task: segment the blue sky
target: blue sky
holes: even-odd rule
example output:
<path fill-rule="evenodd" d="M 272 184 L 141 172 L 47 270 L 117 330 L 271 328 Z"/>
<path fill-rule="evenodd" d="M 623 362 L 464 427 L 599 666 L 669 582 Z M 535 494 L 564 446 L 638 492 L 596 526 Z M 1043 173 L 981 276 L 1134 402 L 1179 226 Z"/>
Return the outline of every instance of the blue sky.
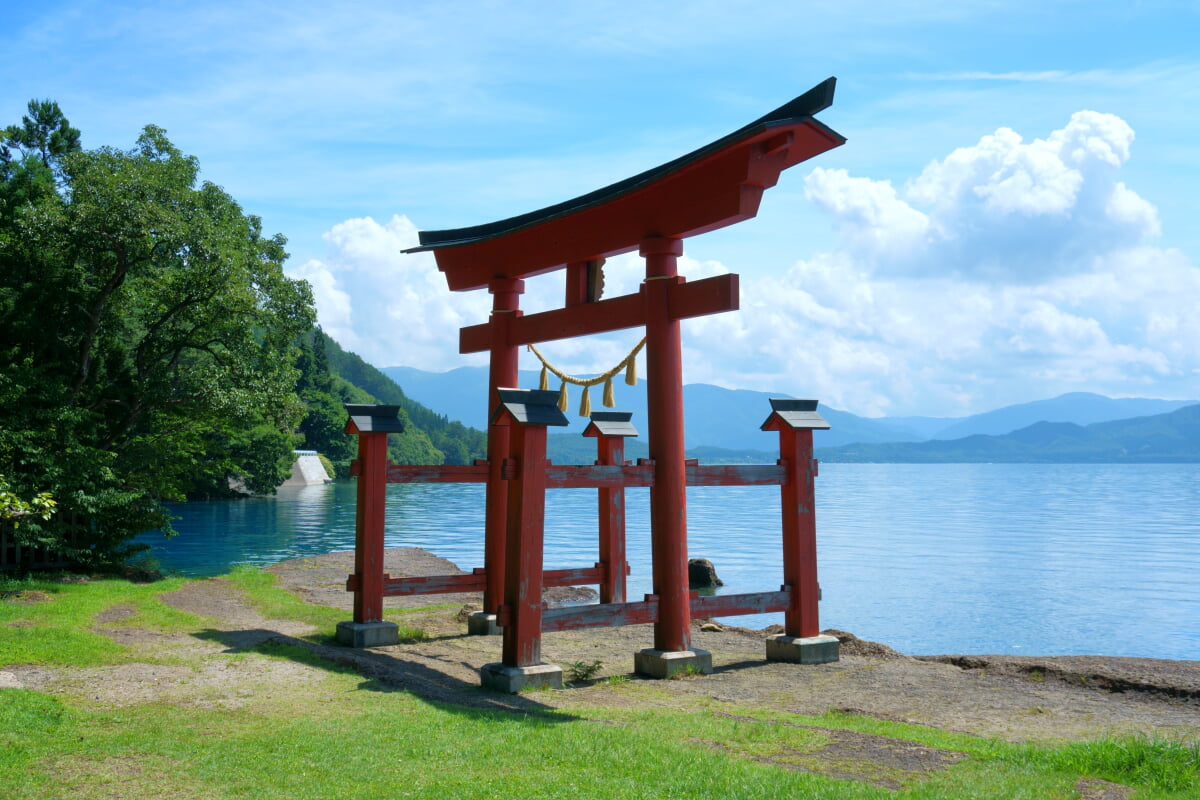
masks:
<path fill-rule="evenodd" d="M 845 2 L 583 3 L 49 2 L 7 5 L 1 39 L 0 123 L 17 122 L 30 98 L 55 98 L 88 146 L 130 147 L 144 124 L 159 124 L 182 150 L 199 158 L 203 173 L 290 241 L 289 272 L 312 281 L 325 330 L 373 363 L 442 370 L 480 362 L 456 354 L 457 328 L 486 318 L 487 293 L 450 294 L 428 255 L 400 256 L 417 231 L 483 223 L 558 202 L 662 163 L 735 129 L 834 74 L 839 79 L 836 103 L 819 118 L 848 138 L 846 145 L 790 170 L 766 196 L 756 220 L 687 241 L 683 273 L 693 279 L 728 270 L 742 274 L 742 311 L 685 323 L 685 379 L 813 397 L 859 414 L 955 416 L 1069 391 L 1200 400 L 1200 229 L 1196 224 L 1200 178 L 1200 5 L 1195 2 Z M 605 370 L 637 341 L 629 334 L 546 345 L 546 354 L 576 375 Z M 522 305 L 531 311 L 558 304 L 560 277 L 532 280 Z M 609 294 L 637 289 L 639 264 L 626 256 L 609 262 Z"/>

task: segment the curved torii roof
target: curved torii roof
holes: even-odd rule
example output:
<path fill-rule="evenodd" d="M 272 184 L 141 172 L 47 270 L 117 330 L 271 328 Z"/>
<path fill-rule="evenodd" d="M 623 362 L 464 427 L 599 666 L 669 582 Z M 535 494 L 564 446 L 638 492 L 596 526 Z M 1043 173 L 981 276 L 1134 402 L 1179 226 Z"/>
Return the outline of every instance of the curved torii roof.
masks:
<path fill-rule="evenodd" d="M 648 236 L 683 238 L 713 230 L 756 216 L 763 190 L 776 184 L 781 171 L 845 143 L 844 137 L 816 120 L 814 115 L 832 104 L 836 79 L 831 77 L 797 98 L 732 133 L 675 160 L 574 199 L 504 220 L 465 228 L 419 232 L 420 246 L 404 252 L 432 251 L 452 291 L 484 288 L 494 278 L 520 279 L 552 271 L 570 264 L 633 251 Z"/>

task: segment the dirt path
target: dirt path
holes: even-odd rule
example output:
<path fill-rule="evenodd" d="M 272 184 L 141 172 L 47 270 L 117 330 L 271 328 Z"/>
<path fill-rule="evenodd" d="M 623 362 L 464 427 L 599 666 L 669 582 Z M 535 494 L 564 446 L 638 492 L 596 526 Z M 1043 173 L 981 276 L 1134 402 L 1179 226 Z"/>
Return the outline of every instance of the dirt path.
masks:
<path fill-rule="evenodd" d="M 814 715 L 833 709 L 1011 740 L 1076 738 L 1135 731 L 1200 735 L 1200 662 L 1090 657 L 953 656 L 912 658 L 843 633 L 842 660 L 830 665 L 801 665 L 766 662 L 763 631 L 695 624 L 693 645 L 713 653 L 715 673 L 702 678 L 673 681 L 643 681 L 632 677 L 633 652 L 653 645 L 651 626 L 551 633 L 543 637 L 543 659 L 561 666 L 602 661 L 599 679 L 622 674 L 632 679 L 615 685 L 601 680 L 566 692 L 538 694 L 539 702 L 561 708 L 602 705 L 660 705 L 696 708 L 714 700 L 745 707 L 761 706 Z M 462 624 L 443 611 L 412 616 L 412 623 L 428 630 L 428 641 L 373 650 L 374 665 L 403 685 L 415 666 L 443 674 L 478 694 L 478 668 L 499 658 L 499 637 L 464 637 Z M 284 562 L 271 568 L 285 585 L 312 601 L 350 609 L 350 595 L 342 588 L 353 561 L 350 552 Z M 449 562 L 418 550 L 389 550 L 387 568 L 393 574 L 434 574 L 454 568 Z M 409 607 L 452 599 L 442 596 L 388 600 Z M 452 596 L 454 603 L 478 601 L 477 596 Z"/>
<path fill-rule="evenodd" d="M 112 608 L 97 617 L 95 629 L 132 648 L 145 662 L 72 670 L 29 666 L 0 669 L 0 684 L 63 693 L 96 705 L 120 705 L 156 701 L 207 707 L 234 706 L 255 694 L 320 680 L 320 668 L 297 660 L 232 658 L 270 641 L 295 644 L 380 683 L 455 704 L 538 713 L 553 709 L 650 706 L 731 713 L 760 707 L 813 715 L 836 710 L 1014 741 L 1056 740 L 1138 732 L 1200 737 L 1200 662 L 1088 657 L 951 656 L 912 658 L 842 632 L 842 660 L 830 665 L 801 665 L 766 662 L 764 632 L 696 623 L 693 645 L 713 653 L 715 674 L 682 680 L 644 680 L 632 675 L 633 652 L 652 645 L 651 626 L 551 633 L 543 638 L 543 658 L 566 668 L 575 663 L 602 662 L 597 679 L 562 691 L 508 697 L 479 689 L 479 667 L 500 659 L 500 637 L 467 637 L 456 607 L 479 599 L 469 594 L 388 600 L 388 604 L 410 608 L 406 623 L 427 632 L 426 640 L 366 651 L 314 644 L 300 638 L 313 631 L 297 622 L 265 618 L 247 604 L 237 588 L 225 580 L 196 581 L 165 597 L 169 604 L 207 619 L 204 629 L 192 634 L 161 634 L 129 626 L 130 609 Z M 282 584 L 310 602 L 350 610 L 351 596 L 343 588 L 352 563 L 351 552 L 287 561 L 271 568 Z M 935 766 L 955 757 L 939 751 L 924 753 L 896 740 L 862 742 L 843 738 L 839 746 L 877 752 L 870 760 L 903 770 L 906 760 Z M 399 549 L 388 552 L 387 570 L 394 575 L 444 574 L 456 570 L 451 563 L 419 550 Z M 420 609 L 450 602 L 453 608 Z"/>

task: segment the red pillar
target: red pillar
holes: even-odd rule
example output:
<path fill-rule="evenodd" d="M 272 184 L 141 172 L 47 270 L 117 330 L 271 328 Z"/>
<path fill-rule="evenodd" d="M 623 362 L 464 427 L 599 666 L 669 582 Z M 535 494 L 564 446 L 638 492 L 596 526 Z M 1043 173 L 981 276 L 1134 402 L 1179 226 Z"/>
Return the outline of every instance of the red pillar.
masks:
<path fill-rule="evenodd" d="M 781 459 L 787 466 L 787 481 L 781 486 L 783 538 L 784 583 L 791 588 L 790 604 L 785 613 L 785 635 L 793 637 L 814 637 L 820 633 L 818 614 L 818 588 L 814 481 L 817 467 L 813 457 L 812 430 L 783 427 L 779 429 Z"/>
<path fill-rule="evenodd" d="M 512 451 L 508 465 L 508 472 L 516 471 L 508 481 L 508 510 L 509 529 L 506 558 L 505 603 L 510 613 L 503 633 L 502 662 L 507 667 L 530 667 L 541 663 L 540 650 L 542 615 L 544 514 L 546 483 L 546 427 L 536 425 L 517 425 L 510 428 Z"/>
<path fill-rule="evenodd" d="M 496 614 L 504 597 L 508 488 L 501 474 L 503 460 L 509 455 L 510 428 L 493 424 L 488 427 L 487 455 L 489 466 L 485 495 L 485 567 L 486 577 L 483 607 L 485 613 Z M 498 388 L 517 388 L 519 347 L 510 345 L 508 331 L 511 320 L 520 316 L 519 297 L 524 291 L 524 281 L 509 279 L 495 279 L 488 284 L 493 297 L 493 310 L 489 320 L 491 344 L 487 411 L 489 420 L 499 405 Z"/>
<path fill-rule="evenodd" d="M 682 254 L 682 241 L 663 237 L 648 237 L 642 241 L 640 251 L 646 262 L 646 280 L 642 288 L 645 303 L 647 375 L 647 397 L 649 454 L 655 463 L 655 482 L 650 492 L 654 592 L 659 598 L 658 618 L 655 624 L 655 649 L 662 651 L 690 651 L 690 599 L 687 575 L 686 488 L 680 323 L 670 315 L 669 293 L 672 286 L 684 283 L 677 273 L 677 257 Z"/>
<path fill-rule="evenodd" d="M 360 433 L 358 437 L 358 458 L 355 569 L 358 585 L 354 595 L 353 619 L 355 623 L 377 622 L 383 620 L 384 546 L 384 531 L 387 476 L 387 433 Z"/>
<path fill-rule="evenodd" d="M 598 492 L 599 528 L 599 548 L 600 562 L 605 568 L 605 580 L 600 587 L 600 603 L 626 603 L 625 497 L 623 488 L 600 488 Z M 597 465 L 624 465 L 624 438 L 616 436 L 599 436 L 597 440 L 598 456 Z"/>

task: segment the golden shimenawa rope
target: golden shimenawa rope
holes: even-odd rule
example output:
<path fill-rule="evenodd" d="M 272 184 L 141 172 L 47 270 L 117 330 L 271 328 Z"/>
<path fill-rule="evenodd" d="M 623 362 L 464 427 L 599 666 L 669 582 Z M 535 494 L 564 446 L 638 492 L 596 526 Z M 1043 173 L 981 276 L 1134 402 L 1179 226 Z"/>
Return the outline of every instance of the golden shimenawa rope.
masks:
<path fill-rule="evenodd" d="M 587 417 L 591 414 L 589 387 L 604 383 L 603 404 L 607 407 L 614 407 L 615 403 L 612 380 L 619 371 L 625 369 L 625 384 L 630 385 L 637 385 L 636 357 L 646 343 L 645 336 L 624 359 L 608 371 L 592 378 L 583 379 L 566 374 L 548 362 L 533 344 L 528 345 L 528 350 L 534 354 L 542 364 L 539 386 L 540 390 L 548 390 L 550 372 L 562 381 L 559 394 L 558 408 L 565 413 L 569 405 L 567 384 L 583 386 L 583 393 L 578 415 Z"/>

